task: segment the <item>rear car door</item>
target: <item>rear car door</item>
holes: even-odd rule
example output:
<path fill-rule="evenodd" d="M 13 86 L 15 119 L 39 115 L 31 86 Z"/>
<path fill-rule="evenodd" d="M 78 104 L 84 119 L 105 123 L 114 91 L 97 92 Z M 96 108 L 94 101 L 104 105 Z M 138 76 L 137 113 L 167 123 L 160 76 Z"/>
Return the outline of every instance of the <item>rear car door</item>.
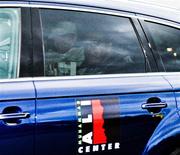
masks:
<path fill-rule="evenodd" d="M 180 98 L 179 87 L 180 87 L 179 83 L 180 83 L 179 77 L 180 65 L 180 25 L 179 23 L 170 21 L 157 19 L 155 18 L 149 18 L 142 16 L 141 19 L 141 23 L 145 31 L 149 41 L 152 50 L 156 56 L 156 60 L 164 78 L 171 84 L 176 98 L 177 105 L 177 109 L 178 113 L 179 111 L 180 105 L 179 107 Z M 167 143 L 166 148 L 169 148 L 172 152 L 177 153 L 174 150 L 175 150 L 180 147 L 179 146 L 179 138 L 180 134 L 179 125 L 179 117 L 174 124 L 169 126 L 171 133 L 169 136 L 165 136 L 164 140 L 165 139 L 170 139 L 168 145 Z M 174 121 L 177 119 L 173 119 Z"/>
<path fill-rule="evenodd" d="M 29 25 L 29 20 L 30 10 L 26 8 L 22 8 L 12 7 L 11 4 L 7 4 L 7 8 L 5 3 L 0 8 L 0 154 L 3 155 L 21 154 L 22 155 L 34 155 L 34 142 L 35 108 L 35 94 L 34 87 L 33 83 L 31 79 L 24 79 L 19 77 L 30 76 L 30 70 L 27 69 L 28 62 L 32 62 L 32 58 L 28 57 L 27 56 L 25 61 L 24 59 L 27 55 L 29 51 L 28 47 L 31 42 L 32 41 L 28 38 L 30 29 L 26 26 Z M 26 62 L 27 64 L 23 66 L 23 62 Z"/>
<path fill-rule="evenodd" d="M 62 155 L 77 154 L 122 154 L 137 155 L 142 153 L 146 145 L 157 127 L 176 107 L 174 95 L 171 87 L 167 81 L 162 77 L 155 73 L 145 73 L 152 69 L 145 52 L 132 21 L 128 16 L 102 10 L 96 11 L 89 10 L 85 12 L 80 9 L 75 11 L 71 8 L 63 6 L 63 10 L 56 6 L 55 9 L 33 9 L 33 15 L 40 18 L 42 30 L 38 26 L 34 27 L 38 33 L 34 33 L 37 39 L 43 35 L 43 45 L 37 52 L 42 52 L 44 61 L 40 57 L 41 67 L 41 72 L 44 77 L 34 79 L 37 96 L 36 108 L 37 112 L 36 145 L 36 154 L 53 155 L 64 154 Z"/>

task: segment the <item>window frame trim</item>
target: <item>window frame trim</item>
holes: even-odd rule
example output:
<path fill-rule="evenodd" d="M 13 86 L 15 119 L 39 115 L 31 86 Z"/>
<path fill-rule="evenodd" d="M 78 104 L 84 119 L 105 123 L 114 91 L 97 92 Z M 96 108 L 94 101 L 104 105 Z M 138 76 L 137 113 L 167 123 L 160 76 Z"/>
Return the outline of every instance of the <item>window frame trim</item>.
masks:
<path fill-rule="evenodd" d="M 163 63 L 162 59 L 157 49 L 156 48 L 156 47 L 153 41 L 153 38 L 152 38 L 150 33 L 147 27 L 146 22 L 146 21 L 150 22 L 152 21 L 144 20 L 139 20 L 142 28 L 144 31 L 144 33 L 146 37 L 148 44 L 149 47 L 152 52 L 153 55 L 156 63 L 157 65 L 158 71 L 166 72 L 165 67 Z"/>
<path fill-rule="evenodd" d="M 33 52 L 33 77 L 42 76 L 46 75 L 45 74 L 44 65 L 45 67 L 44 60 L 44 43 L 42 29 L 42 25 L 40 15 L 39 9 L 37 8 L 30 8 L 31 10 L 31 18 L 32 28 L 31 26 L 32 32 L 31 31 L 32 35 Z"/>
<path fill-rule="evenodd" d="M 150 46 L 147 47 L 144 43 L 142 37 L 140 34 L 139 29 L 137 29 L 137 26 L 134 22 L 135 20 L 139 20 L 140 25 L 143 20 L 146 20 L 150 22 L 153 22 L 166 25 L 169 26 L 180 29 L 180 23 L 178 24 L 177 22 L 166 19 L 161 18 L 148 15 L 145 15 L 139 14 L 135 12 L 129 12 L 118 10 L 114 10 L 106 8 L 93 7 L 89 6 L 82 6 L 78 5 L 64 4 L 59 3 L 49 5 L 48 3 L 42 2 L 30 2 L 30 4 L 29 6 L 33 8 L 44 9 L 53 9 L 64 10 L 77 11 L 91 13 L 95 13 L 107 15 L 112 15 L 116 16 L 129 18 L 130 21 L 132 25 L 137 38 L 141 49 L 142 49 L 143 55 L 146 55 L 145 53 L 145 52 L 148 53 L 147 55 L 153 54 L 153 56 L 152 60 L 150 60 L 150 57 L 149 56 L 147 57 L 147 61 L 151 62 L 153 60 L 156 64 L 154 64 L 155 70 L 151 72 L 154 72 L 152 73 L 159 72 L 166 72 L 163 66 L 163 64 L 160 64 L 158 68 L 158 63 L 156 62 L 157 57 L 154 54 Z M 123 73 L 119 75 L 128 74 L 146 74 L 149 72 L 144 72 L 146 73 Z M 147 35 L 146 34 L 142 26 L 141 25 L 141 30 L 142 29 L 145 36 Z M 148 50 L 145 50 L 144 52 L 144 48 L 142 48 L 146 46 Z M 146 40 L 149 45 L 149 42 L 146 37 Z M 140 40 L 139 41 L 138 36 L 140 36 Z M 84 77 L 89 75 L 81 75 L 84 76 Z M 103 76 L 105 74 L 103 74 L 99 76 Z M 152 67 L 150 66 L 151 68 L 149 68 L 153 70 Z M 137 30 L 137 33 L 135 29 L 135 27 Z M 66 77 L 70 77 L 72 76 L 68 76 Z M 142 46 L 141 44 L 142 41 Z"/>
<path fill-rule="evenodd" d="M 139 77 L 148 77 L 161 76 L 163 79 L 163 76 L 180 76 L 180 72 L 151 72 L 147 73 L 135 73 L 119 74 L 111 74 L 95 75 L 85 75 L 79 76 L 65 76 L 49 77 L 23 77 L 15 79 L 0 79 L 0 83 L 15 82 L 30 82 L 41 81 L 62 80 L 72 80 L 95 79 L 113 78 L 122 78 Z"/>
<path fill-rule="evenodd" d="M 136 15 L 136 16 L 140 22 L 141 25 L 145 35 L 146 35 L 148 44 L 149 44 L 149 47 L 153 54 L 158 68 L 158 72 L 177 73 L 178 72 L 170 72 L 166 71 L 165 67 L 160 55 L 157 51 L 152 49 L 152 46 L 154 49 L 155 45 L 153 45 L 153 42 L 150 34 L 149 33 L 147 28 L 146 25 L 145 21 L 153 23 L 159 24 L 170 27 L 177 29 L 179 29 L 180 31 L 180 21 L 179 23 L 174 21 L 170 21 L 170 20 L 152 16 L 137 14 Z M 158 56 L 161 60 L 161 62 L 158 62 L 158 58 L 157 58 Z"/>
<path fill-rule="evenodd" d="M 53 6 L 36 5 L 32 5 L 35 7 L 31 10 L 35 9 L 39 10 L 40 13 L 40 9 L 58 10 L 67 11 L 71 11 L 89 13 L 94 13 L 98 14 L 105 15 L 115 16 L 121 18 L 127 18 L 129 21 L 135 34 L 138 45 L 141 50 L 144 60 L 144 72 L 141 73 L 146 73 L 150 72 L 151 68 L 151 66 L 149 66 L 145 63 L 148 62 L 149 62 L 149 60 L 144 49 L 142 41 L 138 31 L 135 24 L 134 25 L 134 20 L 138 20 L 135 14 L 136 13 L 126 13 L 121 11 L 117 11 L 105 9 L 100 9 L 96 10 L 95 7 L 89 8 L 89 7 L 86 9 L 79 7 L 76 6 L 76 8 L 73 7 L 73 8 L 66 6 L 65 7 L 60 5 L 61 6 L 57 5 Z M 38 32 L 41 32 L 40 36 L 42 36 L 42 43 L 44 42 L 43 37 L 42 24 L 41 17 L 39 20 L 41 23 L 41 30 Z M 133 73 L 117 73 L 120 74 L 135 74 Z M 41 45 L 42 50 L 44 50 L 44 45 Z M 43 70 L 44 74 L 43 77 L 47 77 L 45 75 L 45 71 Z M 78 76 L 89 76 L 87 75 L 75 75 Z M 43 60 L 43 62 L 42 64 L 46 63 Z M 62 76 L 56 76 L 59 77 L 64 77 Z M 100 74 L 103 75 L 107 75 L 105 74 Z M 71 76 L 67 76 L 65 77 L 69 77 Z M 41 52 L 44 53 L 44 51 Z M 43 58 L 44 59 L 44 55 Z"/>
<path fill-rule="evenodd" d="M 136 17 L 141 21 L 146 21 L 155 23 L 168 26 L 173 27 L 177 29 L 180 29 L 180 20 L 179 23 L 177 22 L 170 21 L 167 19 L 163 19 L 156 17 L 154 17 L 146 15 L 136 14 Z"/>
<path fill-rule="evenodd" d="M 20 62 L 21 58 L 22 50 L 21 52 L 22 40 L 22 27 L 23 27 L 22 23 L 23 25 L 22 20 L 22 9 L 18 7 L 20 11 L 19 10 L 20 18 L 19 16 L 20 21 L 19 26 L 20 26 L 19 31 L 20 29 L 19 34 L 19 48 L 18 46 L 19 57 L 17 61 L 18 61 L 17 73 L 16 77 L 17 76 L 18 79 L 20 76 L 20 70 L 21 60 Z"/>
<path fill-rule="evenodd" d="M 173 29 L 178 29 L 180 32 L 180 23 L 179 25 L 170 23 L 167 22 L 167 23 L 163 20 L 164 21 L 160 20 L 150 20 L 146 18 L 140 17 L 140 22 L 144 31 L 144 32 L 147 37 L 148 42 L 149 46 L 149 47 L 152 51 L 154 56 L 155 56 L 155 60 L 158 66 L 159 73 L 160 72 L 168 72 L 165 67 L 164 63 L 157 48 L 156 47 L 152 37 L 151 36 L 151 35 L 147 27 L 147 22 L 153 23 L 161 25 L 168 27 L 175 28 Z M 159 60 L 161 61 L 158 61 Z"/>
<path fill-rule="evenodd" d="M 31 16 L 31 12 L 29 7 L 18 7 L 20 8 L 22 13 L 21 18 L 22 27 L 21 36 L 22 40 L 21 41 L 20 47 L 21 49 L 20 62 L 19 77 L 17 78 L 29 77 L 33 77 L 33 68 L 34 68 L 33 64 L 33 60 L 32 39 L 32 25 Z M 29 56 L 28 64 L 31 66 L 29 66 L 27 65 L 27 61 L 23 61 L 23 57 L 27 57 L 25 56 Z M 25 72 L 26 71 L 28 72 Z"/>
<path fill-rule="evenodd" d="M 157 68 L 154 57 L 153 58 L 152 52 L 147 45 L 148 43 L 145 35 L 138 19 L 136 18 L 132 18 L 133 25 L 137 36 L 139 42 L 143 51 L 145 59 L 145 63 L 147 63 L 145 67 L 146 67 L 146 71 L 145 73 L 153 72 L 157 72 L 158 71 Z"/>

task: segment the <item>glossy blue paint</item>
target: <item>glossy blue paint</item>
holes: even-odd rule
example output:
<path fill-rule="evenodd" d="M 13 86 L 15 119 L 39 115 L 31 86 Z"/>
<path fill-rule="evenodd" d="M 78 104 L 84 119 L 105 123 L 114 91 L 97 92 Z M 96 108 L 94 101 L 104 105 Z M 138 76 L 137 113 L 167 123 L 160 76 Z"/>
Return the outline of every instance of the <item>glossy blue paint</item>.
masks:
<path fill-rule="evenodd" d="M 138 94 L 124 95 L 120 96 L 120 100 L 121 102 L 120 106 L 121 118 L 121 132 L 122 137 L 121 144 L 121 152 L 123 149 L 123 154 L 142 154 L 143 150 L 145 147 L 147 143 L 154 135 L 154 130 L 159 128 L 159 126 L 164 120 L 165 119 L 169 117 L 168 115 L 176 108 L 175 101 L 173 93 L 141 93 L 143 94 Z M 151 113 L 146 110 L 143 110 L 141 106 L 142 104 L 147 102 L 148 98 L 156 97 L 160 99 L 161 99 L 162 102 L 166 102 L 168 104 L 167 108 L 162 109 L 158 114 L 159 115 L 153 114 Z M 161 132 L 163 131 L 162 129 Z M 132 149 L 127 149 L 130 148 Z"/>
<path fill-rule="evenodd" d="M 18 122 L 15 120 L 11 120 L 11 122 L 4 121 L 0 120 L 0 154 L 5 155 L 17 154 L 26 155 L 33 155 L 34 151 L 34 140 L 35 118 L 35 93 L 33 83 L 29 81 L 30 82 L 23 82 L 19 81 L 17 82 L 13 81 L 15 82 L 10 81 L 12 82 L 1 82 L 0 85 L 0 114 L 2 114 L 5 108 L 9 107 L 10 109 L 9 113 L 11 113 L 16 112 L 14 107 L 20 107 L 18 108 L 22 111 L 20 112 L 26 112 L 30 113 L 30 118 L 24 119 L 19 120 Z"/>
<path fill-rule="evenodd" d="M 116 134 L 120 135 L 121 149 L 112 153 L 117 154 L 125 154 L 129 155 L 134 154 L 141 154 L 145 148 L 150 148 L 152 145 L 151 140 L 158 132 L 154 135 L 154 130 L 158 130 L 161 125 L 176 108 L 176 104 L 174 94 L 170 85 L 162 76 L 155 76 L 143 75 L 145 76 L 119 77 L 89 78 L 65 79 L 45 80 L 35 80 L 35 85 L 37 92 L 37 139 L 36 144 L 37 148 L 36 153 L 46 155 L 53 151 L 53 155 L 60 154 L 60 151 L 63 155 L 76 154 L 77 150 L 78 138 L 77 116 L 76 101 L 81 100 L 104 99 L 119 98 L 120 113 L 115 115 L 113 107 L 107 105 L 107 109 L 109 109 L 107 120 L 120 119 L 120 131 Z M 146 110 L 142 109 L 142 104 L 147 102 L 149 99 L 154 97 L 158 98 L 163 102 L 167 102 L 167 107 L 161 110 L 158 115 L 150 113 Z M 108 150 L 99 154 L 110 154 Z M 88 154 L 92 155 L 95 153 L 90 153 Z M 115 123 L 113 127 L 116 127 Z M 45 148 L 44 146 L 49 146 Z"/>
<path fill-rule="evenodd" d="M 65 99 L 55 98 L 53 99 L 37 100 L 37 115 L 36 146 L 36 154 L 40 155 L 41 154 L 45 155 L 46 154 L 52 154 L 54 155 L 59 154 L 68 155 L 76 152 L 76 148 L 77 142 L 76 143 L 77 135 L 77 119 L 76 108 L 75 99 Z"/>
<path fill-rule="evenodd" d="M 17 106 L 21 108 L 23 112 L 28 112 L 32 115 L 31 116 L 30 118 L 21 120 L 21 122 L 17 125 L 9 125 L 5 123 L 7 122 L 1 121 L 0 122 L 0 151 L 2 155 L 19 154 L 19 150 L 21 155 L 33 155 L 34 149 L 34 139 L 35 111 L 35 102 L 31 100 L 29 101 L 21 101 L 5 102 L 1 102 L 0 105 L 0 109 L 1 109 L 0 113 L 2 113 L 3 109 L 7 108 L 5 107 Z"/>
<path fill-rule="evenodd" d="M 26 99 L 35 99 L 35 95 L 34 86 L 32 81 L 18 81 L 16 82 L 10 81 L 6 82 L 0 82 L 0 101 L 5 100 L 16 100 L 21 99 L 19 100 Z"/>
<path fill-rule="evenodd" d="M 174 73 L 173 74 L 169 74 L 168 76 L 168 74 L 163 76 L 165 77 L 163 78 L 167 79 L 172 86 L 174 91 L 180 91 L 180 75 L 177 73 L 178 74 Z"/>
<path fill-rule="evenodd" d="M 127 77 L 129 76 L 123 77 L 116 77 L 94 78 L 85 78 L 71 79 L 49 80 L 36 80 L 35 83 L 37 91 L 37 96 L 38 98 L 59 97 L 78 96 L 95 95 L 99 95 L 129 93 L 135 93 L 152 92 L 171 91 L 172 88 L 170 86 L 161 76 L 152 76 L 146 75 L 144 76 L 135 76 Z"/>
<path fill-rule="evenodd" d="M 173 143 L 175 147 L 179 142 L 178 141 L 178 137 L 180 134 L 180 119 L 177 111 L 175 107 L 166 115 L 166 116 L 160 123 L 154 132 L 147 144 L 144 151 L 143 155 L 146 155 L 151 153 L 152 151 L 154 155 L 156 153 L 157 153 L 156 151 L 161 148 L 161 150 L 163 146 L 165 151 L 166 149 L 167 151 L 172 149 L 172 150 L 176 148 L 171 148 Z M 168 146 L 164 145 L 163 142 L 167 142 L 168 144 L 168 140 L 170 141 Z M 169 140 L 173 137 L 175 139 L 172 141 Z M 154 150 L 155 148 L 155 152 Z"/>
<path fill-rule="evenodd" d="M 175 93 L 177 104 L 178 111 L 180 111 L 180 93 L 179 95 L 180 89 L 180 75 L 176 74 L 171 74 L 173 75 L 167 75 L 163 77 L 168 80 L 171 85 L 172 85 L 174 93 Z"/>
<path fill-rule="evenodd" d="M 37 100 L 37 114 L 38 112 L 37 121 L 39 123 L 48 122 L 52 122 L 75 121 L 77 120 L 76 112 L 76 108 L 75 99 L 61 99 L 55 98 L 57 99 L 53 99 Z M 61 124 L 62 123 L 58 124 L 61 125 Z"/>
<path fill-rule="evenodd" d="M 180 101 L 180 92 L 179 94 L 180 88 L 180 79 L 178 74 L 166 74 L 168 75 L 163 75 L 164 79 L 166 79 L 172 87 L 175 98 L 175 100 L 176 106 L 169 109 L 167 110 L 169 110 L 166 116 L 165 117 L 159 124 L 149 140 L 145 148 L 143 155 L 151 155 L 160 153 L 165 150 L 165 152 L 163 152 L 168 154 L 168 151 L 172 151 L 177 147 L 179 146 L 180 140 L 179 142 L 180 132 L 180 117 L 179 119 L 180 113 L 180 105 L 179 107 Z M 174 104 L 174 101 L 169 101 L 169 103 L 173 102 Z"/>

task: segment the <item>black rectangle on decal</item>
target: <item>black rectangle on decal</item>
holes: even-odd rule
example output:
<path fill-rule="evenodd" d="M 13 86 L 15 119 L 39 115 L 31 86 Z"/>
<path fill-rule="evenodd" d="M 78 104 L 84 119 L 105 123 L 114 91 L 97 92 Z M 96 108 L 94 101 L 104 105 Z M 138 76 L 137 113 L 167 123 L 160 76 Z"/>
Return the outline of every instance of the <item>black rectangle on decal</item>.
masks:
<path fill-rule="evenodd" d="M 120 103 L 119 98 L 104 98 L 106 99 L 102 99 L 101 101 L 104 108 L 104 124 L 105 132 L 107 139 L 107 143 L 121 142 L 120 141 Z"/>

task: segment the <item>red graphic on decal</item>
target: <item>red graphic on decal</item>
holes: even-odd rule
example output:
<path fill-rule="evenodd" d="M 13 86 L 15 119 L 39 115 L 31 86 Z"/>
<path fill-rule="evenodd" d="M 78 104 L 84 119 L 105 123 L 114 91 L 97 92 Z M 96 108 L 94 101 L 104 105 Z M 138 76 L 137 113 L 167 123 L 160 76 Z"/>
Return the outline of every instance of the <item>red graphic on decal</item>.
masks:
<path fill-rule="evenodd" d="M 103 116 L 104 110 L 103 106 L 101 105 L 101 101 L 99 100 L 92 100 L 92 105 L 93 121 L 93 144 L 100 144 L 105 143 L 107 142 L 107 138 L 105 134 L 105 129 L 103 128 L 104 124 L 104 120 Z"/>

